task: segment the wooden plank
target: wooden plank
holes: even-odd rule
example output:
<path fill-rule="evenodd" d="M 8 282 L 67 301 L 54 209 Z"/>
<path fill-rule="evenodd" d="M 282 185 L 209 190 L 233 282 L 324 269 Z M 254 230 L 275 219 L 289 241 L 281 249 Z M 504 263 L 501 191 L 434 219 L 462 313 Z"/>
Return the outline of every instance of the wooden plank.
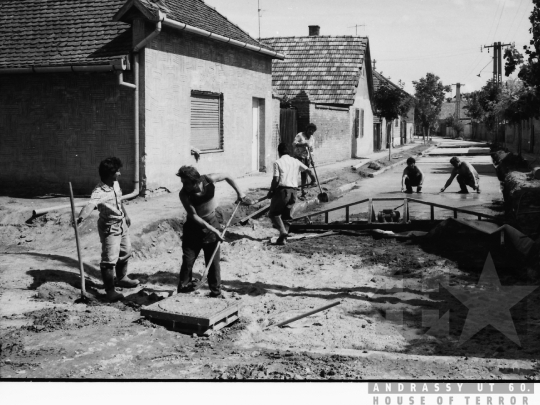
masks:
<path fill-rule="evenodd" d="M 328 223 L 329 221 L 329 214 L 327 211 L 325 214 L 325 223 Z"/>
<path fill-rule="evenodd" d="M 330 212 L 342 209 L 348 207 L 364 203 L 365 202 L 369 201 L 369 199 L 364 199 L 359 201 L 347 204 L 346 204 L 336 207 L 320 211 L 312 212 L 311 212 L 302 216 L 294 218 L 295 221 L 298 220 L 310 217 L 311 216 L 319 215 L 323 214 L 327 212 Z"/>
<path fill-rule="evenodd" d="M 431 216 L 431 220 L 433 221 L 435 219 L 434 210 L 435 207 L 432 205 L 430 206 Z"/>
<path fill-rule="evenodd" d="M 372 222 L 373 203 L 373 202 L 372 198 L 369 198 L 368 209 L 368 224 L 371 224 Z"/>
<path fill-rule="evenodd" d="M 250 219 L 258 215 L 263 213 L 270 208 L 270 204 L 269 204 L 262 207 L 256 211 L 245 217 L 239 220 L 239 223 L 244 224 Z"/>
<path fill-rule="evenodd" d="M 415 230 L 429 231 L 434 227 L 439 224 L 442 220 L 431 221 L 427 220 L 418 220 L 414 221 L 411 221 L 406 224 L 400 222 L 394 223 L 373 223 L 361 222 L 345 224 L 346 223 L 335 223 L 327 224 L 323 223 L 313 224 L 292 224 L 290 231 L 293 232 L 299 232 L 321 230 L 319 231 L 328 230 L 361 230 L 378 229 L 398 231 Z"/>
<path fill-rule="evenodd" d="M 345 222 L 347 223 L 349 222 L 350 214 L 350 209 L 348 206 L 344 209 L 346 209 L 346 215 Z"/>

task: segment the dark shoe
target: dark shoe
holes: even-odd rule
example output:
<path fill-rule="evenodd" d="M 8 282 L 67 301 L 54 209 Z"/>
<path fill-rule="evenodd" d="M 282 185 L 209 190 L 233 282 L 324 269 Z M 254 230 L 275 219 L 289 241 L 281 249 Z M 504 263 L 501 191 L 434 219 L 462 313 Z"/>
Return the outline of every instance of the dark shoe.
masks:
<path fill-rule="evenodd" d="M 312 180 L 308 185 L 308 187 L 317 187 L 317 183 L 316 180 Z"/>
<path fill-rule="evenodd" d="M 183 286 L 179 284 L 177 290 L 178 293 L 190 293 L 196 290 L 199 285 L 200 281 L 201 280 L 195 279 L 194 279 L 189 282 L 188 283 L 187 285 Z"/>
<path fill-rule="evenodd" d="M 417 187 L 417 193 L 422 193 L 422 187 Z"/>
<path fill-rule="evenodd" d="M 456 193 L 460 194 L 467 194 L 469 193 L 468 190 L 461 190 Z"/>
<path fill-rule="evenodd" d="M 289 235 L 280 235 L 277 240 L 275 244 L 278 245 L 286 245 L 287 243 L 287 236 Z"/>
<path fill-rule="evenodd" d="M 410 194 L 414 193 L 413 192 L 412 188 L 408 189 L 406 189 L 405 193 Z"/>
<path fill-rule="evenodd" d="M 139 281 L 130 279 L 126 276 L 120 280 L 115 284 L 119 287 L 126 288 L 134 288 L 138 286 L 139 285 Z"/>
<path fill-rule="evenodd" d="M 114 285 L 115 265 L 101 264 L 100 267 L 107 298 L 111 302 L 115 302 L 124 299 L 123 295 L 116 292 Z"/>
<path fill-rule="evenodd" d="M 223 292 L 220 291 L 218 292 L 213 291 L 208 294 L 209 299 L 210 298 L 220 298 L 224 299 L 226 298 Z"/>

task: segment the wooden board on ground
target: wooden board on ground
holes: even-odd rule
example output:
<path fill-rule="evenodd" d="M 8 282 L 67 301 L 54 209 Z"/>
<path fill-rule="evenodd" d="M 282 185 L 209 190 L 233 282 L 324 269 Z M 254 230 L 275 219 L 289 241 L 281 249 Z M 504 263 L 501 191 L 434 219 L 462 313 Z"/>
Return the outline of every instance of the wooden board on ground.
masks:
<path fill-rule="evenodd" d="M 239 305 L 230 303 L 224 300 L 197 296 L 186 294 L 179 294 L 145 307 L 141 308 L 141 315 L 159 324 L 170 327 L 171 329 L 186 333 L 195 333 L 199 335 L 208 335 L 238 320 L 238 315 Z"/>

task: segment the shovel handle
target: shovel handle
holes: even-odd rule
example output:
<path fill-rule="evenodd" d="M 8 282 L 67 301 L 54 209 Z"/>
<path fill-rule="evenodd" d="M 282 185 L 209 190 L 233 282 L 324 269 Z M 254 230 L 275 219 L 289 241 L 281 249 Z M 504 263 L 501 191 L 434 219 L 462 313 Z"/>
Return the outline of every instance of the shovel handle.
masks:
<path fill-rule="evenodd" d="M 220 242 L 219 240 L 202 275 L 200 281 L 200 283 L 201 287 L 205 279 L 208 271 L 221 244 L 221 240 Z M 222 239 L 224 237 L 227 230 L 227 229 L 232 221 L 241 203 L 241 201 L 239 201 L 236 206 L 223 231 L 221 235 Z"/>
<path fill-rule="evenodd" d="M 319 188 L 321 194 L 323 193 L 318 177 L 315 166 L 315 164 L 312 157 L 311 153 L 308 146 L 308 148 L 307 149 L 309 157 L 311 161 L 314 171 L 315 176 L 317 181 L 317 184 Z"/>
<path fill-rule="evenodd" d="M 85 288 L 85 279 L 84 270 L 81 252 L 77 225 L 75 215 L 75 207 L 71 181 L 70 183 L 69 181 L 70 197 L 71 208 L 72 216 L 72 220 L 74 228 L 75 234 L 79 264 L 80 273 L 81 279 L 81 296 L 84 297 L 86 293 Z"/>

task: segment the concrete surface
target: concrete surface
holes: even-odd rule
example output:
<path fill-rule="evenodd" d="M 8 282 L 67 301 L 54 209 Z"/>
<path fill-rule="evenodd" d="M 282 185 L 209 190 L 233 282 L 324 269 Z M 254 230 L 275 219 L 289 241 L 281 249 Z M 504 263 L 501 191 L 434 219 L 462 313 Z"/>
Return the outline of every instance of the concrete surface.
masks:
<path fill-rule="evenodd" d="M 459 188 L 456 178 L 444 193 L 439 193 L 449 177 L 452 170 L 448 157 L 439 157 L 431 153 L 427 156 L 418 158 L 417 165 L 423 170 L 425 177 L 422 193 L 405 194 L 401 192 L 401 178 L 405 164 L 391 169 L 377 177 L 374 181 L 369 180 L 360 182 L 357 189 L 337 200 L 319 208 L 323 209 L 335 207 L 368 198 L 403 198 L 408 197 L 454 207 L 463 208 L 491 215 L 498 214 L 490 208 L 493 199 L 502 199 L 499 180 L 497 178 L 490 156 L 464 156 L 462 160 L 471 162 L 480 175 L 481 195 L 469 189 L 470 193 L 465 195 L 457 193 Z M 409 208 L 411 217 L 418 219 L 426 219 L 430 217 L 430 208 L 425 205 L 411 203 Z M 375 212 L 383 209 L 395 208 L 403 202 L 398 201 L 374 202 Z M 435 218 L 441 219 L 453 216 L 453 212 L 439 208 L 435 208 Z M 350 209 L 350 214 L 366 213 L 369 205 L 365 203 Z M 344 220 L 344 209 L 330 214 L 329 221 Z M 459 217 L 475 219 L 476 217 L 459 213 Z M 440 140 L 443 146 L 446 140 Z"/>

